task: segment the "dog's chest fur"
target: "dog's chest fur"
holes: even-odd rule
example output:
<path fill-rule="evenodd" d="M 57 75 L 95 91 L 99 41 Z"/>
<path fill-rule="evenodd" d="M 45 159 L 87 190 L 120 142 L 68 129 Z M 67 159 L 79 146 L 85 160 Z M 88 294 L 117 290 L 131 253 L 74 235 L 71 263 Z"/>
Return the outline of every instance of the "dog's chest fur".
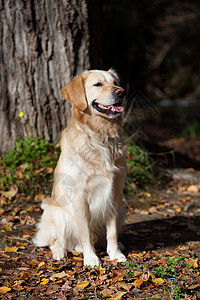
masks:
<path fill-rule="evenodd" d="M 78 189 L 85 190 L 85 195 L 87 195 L 87 201 L 89 205 L 90 213 L 96 217 L 100 214 L 104 216 L 108 211 L 111 212 L 113 200 L 113 185 L 116 177 L 122 175 L 119 173 L 124 173 L 124 167 L 122 163 L 126 148 L 123 141 L 119 135 L 112 136 L 107 134 L 100 135 L 86 132 L 88 133 L 83 135 L 81 145 L 79 139 L 79 146 L 70 150 L 70 155 L 68 155 L 73 162 L 73 171 L 71 163 L 70 166 L 74 179 L 77 183 Z M 69 145 L 75 134 L 77 137 L 77 132 L 74 133 L 70 131 L 65 133 L 66 143 Z M 79 131 L 79 137 L 81 134 Z"/>

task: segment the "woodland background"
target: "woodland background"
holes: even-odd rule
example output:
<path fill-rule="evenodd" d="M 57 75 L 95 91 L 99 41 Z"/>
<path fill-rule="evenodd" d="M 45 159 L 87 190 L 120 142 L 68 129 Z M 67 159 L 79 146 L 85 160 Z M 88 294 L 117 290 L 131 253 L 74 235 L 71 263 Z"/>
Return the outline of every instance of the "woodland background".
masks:
<path fill-rule="evenodd" d="M 196 0 L 154 0 L 150 1 L 144 0 L 95 0 L 0 0 L 0 153 L 0 298 L 5 299 L 54 299 L 58 300 L 77 299 L 121 299 L 200 300 L 200 113 L 200 57 L 199 53 L 200 37 L 200 2 Z M 52 192 L 53 174 L 60 152 L 59 141 L 61 130 L 66 126 L 70 113 L 70 106 L 61 96 L 60 90 L 72 77 L 88 68 L 108 69 L 114 67 L 122 79 L 122 83 L 127 92 L 124 133 L 128 148 L 127 155 L 128 174 L 124 194 L 124 204 L 127 216 L 123 229 L 121 240 L 125 247 L 126 262 L 119 264 L 115 261 L 110 262 L 105 249 L 96 249 L 102 265 L 92 268 L 83 267 L 83 253 L 71 252 L 61 261 L 54 261 L 49 248 L 37 248 L 32 243 L 32 237 L 35 233 L 37 223 L 42 213 L 41 201 Z"/>

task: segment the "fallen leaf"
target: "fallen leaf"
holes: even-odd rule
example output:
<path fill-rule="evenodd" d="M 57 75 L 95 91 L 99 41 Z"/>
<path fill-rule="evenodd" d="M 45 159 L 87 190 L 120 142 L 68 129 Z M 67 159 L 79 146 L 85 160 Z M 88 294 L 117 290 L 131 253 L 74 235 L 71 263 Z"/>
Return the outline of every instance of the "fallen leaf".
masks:
<path fill-rule="evenodd" d="M 156 278 L 152 279 L 152 280 L 155 285 L 162 285 L 164 282 L 165 281 L 161 278 Z"/>
<path fill-rule="evenodd" d="M 123 281 L 124 276 L 123 272 L 116 270 L 114 270 L 112 276 L 112 282 Z"/>
<path fill-rule="evenodd" d="M 45 285 L 48 284 L 49 280 L 50 279 L 44 278 L 43 277 L 40 283 L 41 285 Z"/>
<path fill-rule="evenodd" d="M 98 269 L 99 273 L 99 276 L 101 276 L 105 274 L 106 269 L 104 268 L 102 268 L 101 264 Z"/>
<path fill-rule="evenodd" d="M 113 297 L 107 299 L 114 300 L 118 300 L 122 298 L 126 293 L 127 295 L 127 292 L 124 292 L 120 291 L 118 292 L 114 295 L 113 296 Z"/>
<path fill-rule="evenodd" d="M 3 287 L 0 287 L 0 294 L 5 294 L 11 290 L 11 288 L 5 286 L 1 286 Z"/>
<path fill-rule="evenodd" d="M 39 263 L 40 262 L 35 259 L 32 259 L 32 261 L 28 261 L 26 262 L 30 265 L 37 266 Z"/>
<path fill-rule="evenodd" d="M 149 212 L 152 213 L 158 213 L 158 211 L 156 207 L 155 206 L 151 206 L 153 207 L 149 208 Z"/>
<path fill-rule="evenodd" d="M 78 257 L 74 256 L 73 259 L 74 262 L 82 262 L 83 260 L 83 258 L 82 257 Z"/>
<path fill-rule="evenodd" d="M 147 192 L 141 192 L 140 194 L 144 196 L 149 198 L 150 196 L 151 198 L 151 194 Z"/>
<path fill-rule="evenodd" d="M 192 193 L 197 194 L 199 190 L 197 186 L 195 185 L 190 185 L 187 189 L 188 192 Z"/>
<path fill-rule="evenodd" d="M 19 247 L 14 246 L 16 247 L 11 247 L 5 246 L 5 248 L 4 252 L 9 253 L 13 253 L 17 252 L 18 248 Z"/>
<path fill-rule="evenodd" d="M 123 289 L 127 291 L 129 291 L 132 286 L 132 284 L 130 283 L 125 283 L 124 281 L 122 282 L 118 282 L 117 281 L 116 286 L 118 290 Z"/>
<path fill-rule="evenodd" d="M 10 200 L 17 194 L 17 191 L 12 190 L 10 191 L 2 191 L 2 195 L 3 195 Z"/>
<path fill-rule="evenodd" d="M 38 268 L 43 267 L 41 266 L 45 265 L 45 262 L 41 262 L 38 264 Z"/>
<path fill-rule="evenodd" d="M 53 274 L 51 277 L 56 278 L 62 278 L 68 276 L 68 274 L 63 271 L 62 272 Z"/>
<path fill-rule="evenodd" d="M 101 292 L 100 290 L 100 294 L 104 296 L 105 297 L 111 296 L 113 293 L 114 292 L 110 289 L 106 287 L 107 288 L 104 288 Z"/>
<path fill-rule="evenodd" d="M 83 282 L 79 282 L 76 286 L 75 288 L 79 288 L 83 289 L 89 285 L 89 282 L 87 281 L 81 281 Z"/>
<path fill-rule="evenodd" d="M 23 280 L 19 280 L 14 282 L 16 283 L 13 285 L 12 286 L 13 289 L 19 291 L 24 289 L 25 288 L 20 285 L 25 281 Z"/>
<path fill-rule="evenodd" d="M 65 282 L 64 286 L 63 284 L 61 288 L 63 291 L 67 291 L 71 289 L 72 289 L 72 285 L 71 287 L 68 282 Z"/>
<path fill-rule="evenodd" d="M 3 228 L 7 231 L 12 231 L 12 229 L 9 225 L 3 224 L 1 224 Z"/>
<path fill-rule="evenodd" d="M 23 238 L 28 238 L 32 236 L 32 233 L 26 230 L 23 232 Z"/>
<path fill-rule="evenodd" d="M 49 174 L 53 173 L 53 168 L 51 167 L 47 167 L 46 169 L 46 173 Z"/>
<path fill-rule="evenodd" d="M 5 212 L 5 210 L 4 209 L 0 209 L 0 215 L 4 214 Z"/>
<path fill-rule="evenodd" d="M 52 270 L 56 270 L 56 268 L 52 266 L 50 266 L 46 267 Z"/>
<path fill-rule="evenodd" d="M 139 287 L 143 284 L 144 280 L 140 279 L 136 279 L 133 283 L 133 284 L 135 287 L 136 288 L 141 288 Z"/>
<path fill-rule="evenodd" d="M 14 261 L 18 261 L 21 257 L 21 256 L 17 257 L 12 257 L 13 262 Z"/>
<path fill-rule="evenodd" d="M 188 289 L 195 289 L 200 286 L 200 284 L 199 283 L 195 283 L 197 284 L 194 284 L 188 287 Z"/>
<path fill-rule="evenodd" d="M 33 207 L 30 207 L 25 210 L 28 212 L 33 212 Z"/>
<path fill-rule="evenodd" d="M 198 259 L 197 258 L 195 259 L 187 259 L 186 257 L 185 262 L 185 264 L 188 265 L 190 265 L 194 267 L 194 268 L 198 268 Z"/>
<path fill-rule="evenodd" d="M 35 276 L 39 276 L 45 272 L 41 270 L 39 272 L 34 274 Z"/>
<path fill-rule="evenodd" d="M 37 195 L 39 200 L 42 201 L 44 199 L 45 195 L 41 194 L 39 194 Z"/>
<path fill-rule="evenodd" d="M 22 243 L 17 241 L 16 246 L 18 246 L 22 249 L 25 249 L 28 245 L 28 243 Z"/>

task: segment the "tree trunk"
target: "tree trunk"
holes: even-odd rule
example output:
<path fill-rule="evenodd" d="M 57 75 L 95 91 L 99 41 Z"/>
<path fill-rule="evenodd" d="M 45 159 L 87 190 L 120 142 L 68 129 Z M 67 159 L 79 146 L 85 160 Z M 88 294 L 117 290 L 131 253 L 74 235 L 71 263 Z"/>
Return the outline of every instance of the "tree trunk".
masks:
<path fill-rule="evenodd" d="M 29 136 L 39 136 L 52 141 L 59 139 L 61 131 L 67 124 L 67 120 L 70 113 L 70 107 L 68 103 L 64 103 L 60 90 L 64 85 L 70 81 L 72 77 L 84 70 L 89 68 L 89 39 L 88 24 L 86 0 L 25 0 L 0 0 L 0 61 L 1 83 L 0 89 L 1 93 L 0 106 L 0 151 L 4 152 L 14 145 L 15 140 L 18 136 L 22 138 Z M 25 114 L 20 118 L 19 113 Z"/>

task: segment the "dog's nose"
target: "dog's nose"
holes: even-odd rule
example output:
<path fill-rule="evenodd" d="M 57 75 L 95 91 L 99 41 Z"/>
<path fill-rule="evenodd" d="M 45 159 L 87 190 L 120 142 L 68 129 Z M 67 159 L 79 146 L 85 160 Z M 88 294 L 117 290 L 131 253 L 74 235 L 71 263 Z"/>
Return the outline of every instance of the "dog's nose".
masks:
<path fill-rule="evenodd" d="M 125 92 L 123 88 L 116 88 L 113 92 L 114 96 L 117 96 L 119 98 L 123 98 L 125 96 Z"/>

